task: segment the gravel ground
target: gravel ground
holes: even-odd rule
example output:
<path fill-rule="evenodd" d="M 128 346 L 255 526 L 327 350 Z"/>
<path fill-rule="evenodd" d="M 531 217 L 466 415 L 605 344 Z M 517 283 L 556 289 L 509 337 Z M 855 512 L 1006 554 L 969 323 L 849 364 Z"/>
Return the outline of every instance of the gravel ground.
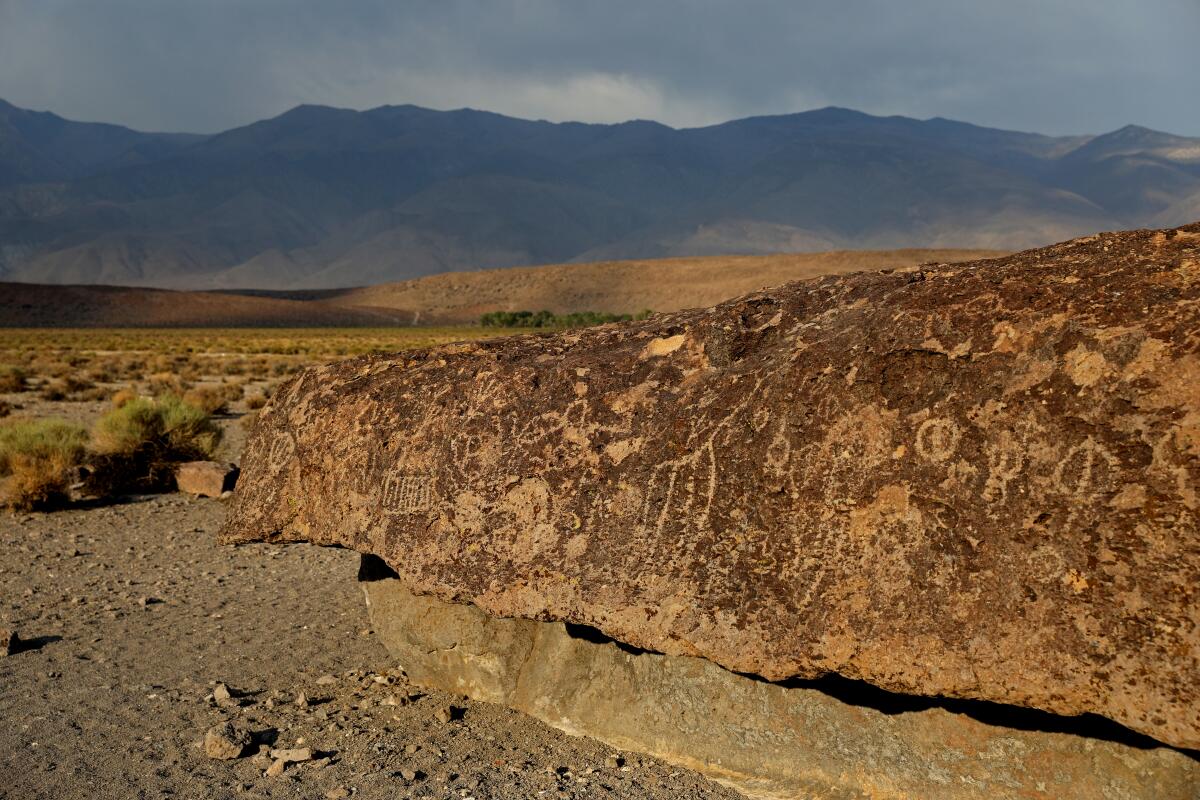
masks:
<path fill-rule="evenodd" d="M 570 737 L 507 709 L 410 686 L 372 634 L 356 579 L 358 556 L 352 552 L 302 546 L 218 547 L 212 538 L 226 510 L 222 501 L 166 495 L 47 514 L 0 514 L 0 627 L 14 629 L 28 644 L 0 661 L 0 798 L 71 800 L 178 797 L 397 798 L 738 798 L 737 794 L 697 775 L 639 755 L 618 753 L 592 740 Z M 253 735 L 240 758 L 220 761 L 206 754 L 205 731 L 228 720 Z M 276 765 L 271 750 L 308 748 L 308 760 Z"/>

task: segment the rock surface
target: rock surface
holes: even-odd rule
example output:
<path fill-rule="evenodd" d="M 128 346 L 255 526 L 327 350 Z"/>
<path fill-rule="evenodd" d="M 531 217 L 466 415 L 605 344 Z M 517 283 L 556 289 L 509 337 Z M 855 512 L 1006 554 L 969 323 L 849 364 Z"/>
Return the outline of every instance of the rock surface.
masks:
<path fill-rule="evenodd" d="M 218 497 L 225 491 L 233 488 L 238 474 L 238 467 L 234 464 L 205 461 L 184 462 L 176 468 L 176 483 L 179 491 L 199 496 Z"/>
<path fill-rule="evenodd" d="M 211 727 L 206 733 L 204 740 L 204 751 L 211 758 L 219 760 L 229 760 L 239 758 L 251 742 L 252 738 L 248 730 L 228 722 Z"/>
<path fill-rule="evenodd" d="M 1200 240 L 1200 224 L 1176 230 L 1104 234 L 1002 259 L 818 279 L 639 323 L 361 358 L 306 370 L 278 391 L 251 434 L 224 542 L 308 540 L 378 554 L 416 591 L 479 606 L 491 615 L 584 623 L 624 643 L 665 653 L 701 656 L 725 667 L 775 680 L 836 673 L 900 693 L 983 699 L 1067 714 L 1095 712 L 1175 746 L 1200 747 Z"/>
<path fill-rule="evenodd" d="M 1066 722 L 1040 712 L 972 708 L 963 700 L 949 708 L 917 698 L 898 698 L 843 682 L 839 698 L 817 685 L 784 686 L 738 675 L 699 658 L 633 651 L 561 623 L 494 618 L 474 607 L 411 594 L 396 578 L 363 583 L 375 629 L 414 683 L 516 708 L 570 734 L 591 736 L 622 750 L 640 751 L 701 772 L 754 798 L 916 800 L 1001 800 L 1005 798 L 1124 798 L 1128 800 L 1193 800 L 1200 791 L 1200 761 L 1164 746 L 1147 747 L 1147 740 L 1096 718 Z M 618 770 L 622 759 L 612 754 L 605 766 Z"/>
<path fill-rule="evenodd" d="M 0 628 L 0 656 L 7 656 L 15 654 L 19 650 L 20 642 L 18 635 L 15 631 L 5 628 Z"/>

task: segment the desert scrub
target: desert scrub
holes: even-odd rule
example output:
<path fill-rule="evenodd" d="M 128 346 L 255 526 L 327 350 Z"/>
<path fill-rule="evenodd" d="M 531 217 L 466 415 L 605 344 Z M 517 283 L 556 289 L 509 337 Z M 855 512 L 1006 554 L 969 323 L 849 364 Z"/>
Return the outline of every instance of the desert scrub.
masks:
<path fill-rule="evenodd" d="M 147 377 L 147 385 L 151 395 L 164 395 L 168 394 L 181 395 L 189 389 L 190 385 L 180 376 L 172 372 L 157 372 Z"/>
<path fill-rule="evenodd" d="M 132 455 L 138 453 L 147 453 L 158 459 L 169 461 L 183 461 L 209 459 L 213 456 L 220 441 L 221 433 L 205 411 L 174 395 L 165 395 L 157 399 L 135 398 L 109 412 L 97 421 L 93 434 L 93 446 L 96 453 L 110 455 Z"/>
<path fill-rule="evenodd" d="M 76 424 L 58 420 L 44 419 L 0 425 L 0 498 L 5 506 L 20 510 L 51 508 L 67 501 L 74 468 L 80 464 L 85 454 L 88 436 L 85 428 Z"/>
<path fill-rule="evenodd" d="M 131 401 L 140 397 L 134 388 L 124 388 L 114 393 L 111 398 L 114 408 L 121 408 Z"/>
<path fill-rule="evenodd" d="M 98 494 L 110 494 L 117 491 L 134 489 L 151 490 L 170 488 L 175 465 L 182 462 L 211 459 L 215 455 L 222 433 L 207 413 L 174 395 L 166 395 L 157 399 L 135 398 L 110 411 L 98 420 L 92 432 L 92 467 L 88 482 L 89 491 Z"/>
<path fill-rule="evenodd" d="M 49 401 L 74 400 L 79 401 L 86 400 L 103 399 L 107 397 L 107 393 L 102 397 L 97 396 L 94 391 L 97 387 L 90 380 L 74 375 L 68 375 L 47 382 L 42 388 L 40 395 L 42 399 Z"/>
<path fill-rule="evenodd" d="M 0 393 L 11 393 L 22 392 L 26 390 L 26 382 L 27 374 L 22 368 L 10 365 L 0 366 Z"/>
<path fill-rule="evenodd" d="M 191 389 L 184 393 L 182 398 L 185 403 L 201 410 L 207 414 L 218 414 L 226 412 L 229 399 L 227 392 L 221 387 L 203 386 Z"/>

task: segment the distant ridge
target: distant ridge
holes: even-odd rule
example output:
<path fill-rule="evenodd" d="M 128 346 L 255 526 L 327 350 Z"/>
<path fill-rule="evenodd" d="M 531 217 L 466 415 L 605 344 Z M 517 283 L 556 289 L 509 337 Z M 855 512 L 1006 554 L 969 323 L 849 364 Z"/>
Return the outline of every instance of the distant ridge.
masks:
<path fill-rule="evenodd" d="M 449 271 L 535 264 L 715 255 L 927 247 L 1017 249 L 1102 230 L 1181 224 L 1200 215 L 1200 140 L 1130 126 L 1099 136 L 1056 137 L 992 129 L 939 118 L 878 117 L 842 108 L 742 119 L 702 128 L 675 129 L 647 120 L 610 125 L 529 121 L 477 110 L 436 111 L 409 105 L 381 106 L 364 112 L 310 105 L 211 136 L 142 133 L 115 125 L 76 122 L 0 102 L 0 280 L 42 283 L 128 285 L 199 289 L 316 289 L 385 283 Z"/>

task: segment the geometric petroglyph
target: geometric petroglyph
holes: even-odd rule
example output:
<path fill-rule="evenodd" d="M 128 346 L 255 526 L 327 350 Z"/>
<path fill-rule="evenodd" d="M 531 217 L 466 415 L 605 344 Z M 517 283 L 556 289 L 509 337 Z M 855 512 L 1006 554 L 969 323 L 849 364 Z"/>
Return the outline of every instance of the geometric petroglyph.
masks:
<path fill-rule="evenodd" d="M 279 472 L 291 459 L 295 452 L 295 444 L 293 436 L 288 431 L 277 431 L 268 449 L 267 460 L 271 472 Z"/>
<path fill-rule="evenodd" d="M 364 465 L 351 473 L 349 484 L 351 491 L 361 495 L 369 495 L 375 485 L 372 480 L 372 476 L 376 473 L 379 467 L 380 457 L 377 452 L 371 451 L 366 457 Z"/>
<path fill-rule="evenodd" d="M 949 419 L 932 418 L 924 421 L 918 428 L 915 441 L 917 452 L 926 459 L 935 462 L 941 462 L 951 457 L 957 448 L 961 437 L 961 431 L 957 424 Z"/>
<path fill-rule="evenodd" d="M 1083 442 L 1072 447 L 1058 463 L 1053 473 L 1053 482 L 1058 489 L 1065 494 L 1080 499 L 1089 499 L 1101 489 L 1099 485 L 1104 476 L 1098 474 L 1097 468 L 1102 465 L 1108 470 L 1114 472 L 1121 466 L 1119 460 L 1089 435 Z"/>
<path fill-rule="evenodd" d="M 432 480 L 429 476 L 395 474 L 387 477 L 384 482 L 382 504 L 384 511 L 393 514 L 408 514 L 428 511 L 432 505 Z"/>

